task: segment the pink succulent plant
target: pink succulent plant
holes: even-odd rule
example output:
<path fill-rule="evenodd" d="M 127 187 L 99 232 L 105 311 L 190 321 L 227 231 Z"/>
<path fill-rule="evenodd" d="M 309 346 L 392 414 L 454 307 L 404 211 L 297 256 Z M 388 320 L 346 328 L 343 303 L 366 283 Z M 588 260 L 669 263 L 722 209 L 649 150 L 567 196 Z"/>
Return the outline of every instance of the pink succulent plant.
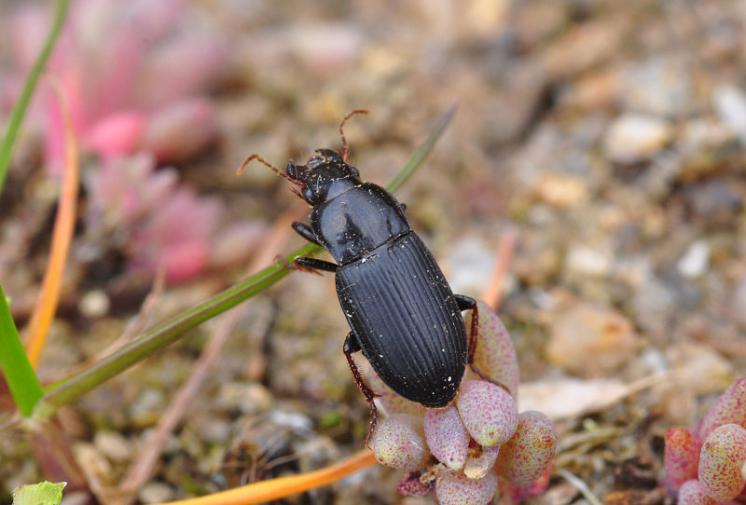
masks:
<path fill-rule="evenodd" d="M 47 74 L 60 84 L 70 108 L 73 126 L 84 147 L 106 160 L 142 150 L 154 152 L 159 162 L 178 162 L 192 156 L 214 139 L 217 132 L 214 106 L 204 95 L 224 76 L 228 64 L 226 44 L 217 34 L 198 29 L 191 23 L 181 0 L 136 0 L 125 2 L 114 0 L 76 0 L 71 6 L 66 25 L 48 65 Z M 24 5 L 10 20 L 11 48 L 17 76 L 25 75 L 41 47 L 50 19 L 50 9 L 41 5 Z M 56 100 L 43 85 L 32 114 L 43 123 L 45 156 L 49 168 L 55 172 L 61 166 L 64 134 Z M 17 77 L 0 83 L 4 88 L 0 97 L 17 92 Z"/>
<path fill-rule="evenodd" d="M 130 263 L 134 268 L 154 272 L 163 267 L 169 280 L 185 280 L 199 273 L 205 266 L 209 257 L 210 246 L 222 208 L 218 202 L 198 197 L 191 189 L 178 185 L 178 176 L 175 170 L 168 168 L 156 171 L 153 155 L 141 154 L 131 158 L 115 158 L 102 162 L 100 169 L 92 172 L 88 180 L 91 197 L 88 220 L 90 227 L 108 230 L 116 230 L 120 235 L 125 234 L 123 245 L 130 258 Z"/>
<path fill-rule="evenodd" d="M 156 170 L 154 156 L 147 154 L 140 154 L 132 157 L 119 157 L 103 162 L 99 169 L 92 171 L 86 181 L 90 196 L 87 220 L 89 227 L 98 235 L 118 236 L 120 246 L 129 258 L 131 268 L 152 273 L 164 268 L 167 279 L 174 281 L 188 280 L 203 271 L 205 267 L 235 261 L 235 250 L 246 251 L 264 231 L 262 227 L 245 222 L 218 229 L 224 215 L 224 208 L 218 200 L 199 196 L 190 188 L 178 182 L 178 174 L 172 167 Z"/>
<path fill-rule="evenodd" d="M 498 491 L 514 502 L 540 494 L 547 486 L 556 447 L 556 438 L 551 420 L 539 412 L 518 413 L 514 394 L 518 385 L 518 364 L 510 337 L 499 319 L 486 304 L 479 302 L 480 315 L 478 344 L 475 358 L 480 375 L 468 372 L 452 405 L 441 409 L 428 409 L 400 397 L 388 388 L 371 372 L 370 385 L 380 396 L 377 401 L 386 414 L 371 437 L 371 448 L 381 464 L 410 471 L 400 484 L 399 491 L 405 495 L 424 495 L 434 491 L 440 505 L 461 504 L 484 505 L 490 502 Z"/>
<path fill-rule="evenodd" d="M 89 199 L 88 223 L 94 235 L 117 236 L 116 245 L 129 257 L 131 268 L 153 273 L 163 267 L 169 280 L 188 280 L 206 267 L 230 257 L 236 241 L 218 239 L 216 229 L 225 211 L 218 201 L 202 197 L 178 182 L 178 173 L 172 168 L 155 169 L 159 165 L 182 162 L 198 154 L 216 138 L 218 132 L 216 110 L 207 93 L 224 78 L 228 67 L 227 44 L 219 33 L 195 22 L 194 12 L 188 10 L 182 0 L 73 0 L 62 32 L 47 67 L 47 72 L 32 107 L 29 124 L 42 132 L 46 166 L 54 174 L 62 167 L 64 132 L 57 100 L 50 92 L 50 79 L 61 87 L 69 108 L 73 126 L 84 152 L 96 154 L 95 163 L 86 167 L 85 175 Z M 24 4 L 0 23 L 12 41 L 9 55 L 13 67 L 0 78 L 0 115 L 16 100 L 20 84 L 40 50 L 51 20 L 51 8 L 43 4 Z M 245 237 L 248 242 L 257 237 L 256 230 Z"/>
<path fill-rule="evenodd" d="M 703 418 L 695 433 L 682 428 L 674 428 L 667 431 L 665 439 L 664 465 L 667 486 L 672 494 L 678 494 L 679 502 L 685 505 L 727 503 L 746 493 L 746 476 L 743 471 L 746 466 L 746 378 L 740 378 L 719 397 Z"/>

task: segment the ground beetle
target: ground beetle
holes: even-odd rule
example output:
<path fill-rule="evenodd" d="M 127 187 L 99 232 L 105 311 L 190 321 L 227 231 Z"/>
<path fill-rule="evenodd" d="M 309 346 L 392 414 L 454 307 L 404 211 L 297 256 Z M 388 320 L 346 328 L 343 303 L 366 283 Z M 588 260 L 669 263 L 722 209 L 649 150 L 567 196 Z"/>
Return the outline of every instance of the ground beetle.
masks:
<path fill-rule="evenodd" d="M 364 382 L 351 355 L 361 350 L 383 382 L 399 395 L 428 407 L 445 407 L 455 397 L 467 363 L 472 363 L 478 317 L 475 299 L 453 294 L 446 279 L 429 251 L 409 225 L 404 213 L 405 207 L 383 188 L 361 180 L 357 169 L 349 164 L 349 149 L 342 128 L 351 115 L 368 112 L 355 109 L 345 117 L 339 127 L 343 147 L 340 152 L 329 149 L 317 149 L 305 165 L 296 165 L 290 160 L 284 173 L 256 154 L 248 157 L 243 166 L 256 159 L 293 184 L 293 191 L 311 205 L 310 225 L 294 222 L 292 228 L 304 238 L 327 249 L 337 263 L 306 257 L 295 258 L 293 268 L 312 272 L 325 271 L 336 273 L 336 289 L 340 303 L 351 329 L 345 340 L 343 349 L 356 383 L 371 407 L 369 436 L 374 430 L 376 423 L 375 394 Z M 461 310 L 474 310 L 468 345 Z"/>

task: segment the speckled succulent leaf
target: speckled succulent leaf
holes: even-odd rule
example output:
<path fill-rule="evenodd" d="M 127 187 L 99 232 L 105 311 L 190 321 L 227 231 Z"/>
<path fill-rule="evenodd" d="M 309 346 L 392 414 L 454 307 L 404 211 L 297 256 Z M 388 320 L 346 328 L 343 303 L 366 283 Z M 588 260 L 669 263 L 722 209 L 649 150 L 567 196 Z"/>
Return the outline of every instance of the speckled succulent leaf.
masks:
<path fill-rule="evenodd" d="M 403 496 L 426 496 L 434 489 L 435 481 L 431 480 L 423 482 L 421 472 L 409 472 L 400 482 L 398 488 L 399 494 Z"/>
<path fill-rule="evenodd" d="M 701 421 L 698 431 L 699 438 L 704 440 L 713 430 L 722 425 L 731 423 L 737 424 L 746 429 L 746 378 L 739 378 L 719 397 Z"/>
<path fill-rule="evenodd" d="M 425 407 L 418 403 L 409 400 L 397 394 L 386 385 L 370 367 L 368 367 L 369 373 L 366 374 L 368 386 L 379 396 L 376 400 L 386 413 L 393 414 L 407 414 L 415 416 L 420 416 L 424 415 Z"/>
<path fill-rule="evenodd" d="M 370 441 L 370 445 L 379 463 L 395 468 L 412 470 L 418 467 L 423 460 L 426 453 L 425 444 L 422 436 L 415 427 L 418 420 L 412 416 L 402 415 L 391 415 L 380 421 Z"/>
<path fill-rule="evenodd" d="M 725 424 L 712 431 L 702 443 L 698 473 L 698 478 L 708 495 L 718 501 L 729 501 L 738 496 L 743 490 L 746 483 L 741 471 L 743 463 L 746 459 L 746 429 L 736 424 Z"/>
<path fill-rule="evenodd" d="M 701 483 L 695 479 L 687 481 L 681 485 L 678 495 L 678 505 L 716 505 L 718 502 L 709 496 L 707 494 Z"/>
<path fill-rule="evenodd" d="M 440 505 L 487 505 L 492 499 L 497 491 L 497 477 L 493 472 L 489 472 L 484 478 L 476 480 L 469 479 L 459 473 L 447 471 L 440 475 L 436 483 L 436 495 Z"/>
<path fill-rule="evenodd" d="M 469 444 L 469 436 L 455 407 L 450 406 L 444 409 L 427 409 L 424 419 L 424 430 L 427 443 L 432 454 L 442 463 L 452 470 L 459 470 L 463 467 L 466 460 Z"/>
<path fill-rule="evenodd" d="M 516 402 L 503 388 L 489 382 L 477 380 L 475 381 L 465 381 L 462 385 L 457 400 L 457 408 L 465 427 L 474 440 L 480 445 L 487 447 L 503 444 L 513 435 L 516 429 L 518 419 Z"/>
<path fill-rule="evenodd" d="M 463 469 L 464 475 L 470 479 L 481 479 L 493 468 L 499 454 L 500 446 L 486 447 L 479 447 L 471 451 L 474 454 L 469 454 Z"/>
<path fill-rule="evenodd" d="M 686 482 L 697 477 L 697 470 L 701 445 L 701 440 L 693 433 L 689 430 L 684 428 L 672 428 L 666 431 L 665 438 L 664 463 L 666 484 L 671 492 L 675 493 Z"/>
<path fill-rule="evenodd" d="M 484 378 L 503 386 L 517 399 L 519 380 L 519 368 L 515 349 L 510 336 L 502 322 L 492 309 L 483 302 L 478 300 L 479 319 L 477 343 L 473 366 Z M 472 311 L 466 316 L 466 324 L 467 332 L 471 325 Z"/>
<path fill-rule="evenodd" d="M 552 464 L 556 448 L 556 437 L 552 423 L 545 415 L 535 411 L 528 411 L 520 414 L 516 431 L 512 438 L 505 443 L 501 448 L 496 466 L 498 474 L 519 488 L 528 488 L 543 475 Z"/>
<path fill-rule="evenodd" d="M 512 499 L 512 503 L 520 503 L 525 500 L 541 495 L 548 487 L 552 475 L 553 465 L 550 464 L 544 471 L 541 476 L 530 484 L 525 486 L 520 486 L 510 482 L 503 478 L 499 478 L 499 484 Z"/>

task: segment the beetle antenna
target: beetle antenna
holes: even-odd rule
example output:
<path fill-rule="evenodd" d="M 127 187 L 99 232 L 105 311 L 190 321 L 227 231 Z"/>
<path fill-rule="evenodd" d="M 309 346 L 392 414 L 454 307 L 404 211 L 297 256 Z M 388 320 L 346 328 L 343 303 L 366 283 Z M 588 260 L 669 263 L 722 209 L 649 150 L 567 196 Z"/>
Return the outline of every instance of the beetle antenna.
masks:
<path fill-rule="evenodd" d="M 349 158 L 350 150 L 343 130 L 344 126 L 348 119 L 355 115 L 362 114 L 366 115 L 370 112 L 366 109 L 354 109 L 345 116 L 341 122 L 339 126 L 339 131 L 342 141 L 341 155 L 344 162 L 348 164 Z"/>
<path fill-rule="evenodd" d="M 239 175 L 243 173 L 248 164 L 255 160 L 256 160 L 263 164 L 272 170 L 277 175 L 284 178 L 290 182 L 294 184 L 298 184 L 298 182 L 290 177 L 285 173 L 267 161 L 258 154 L 254 153 L 246 158 L 239 168 L 236 170 L 236 174 Z"/>

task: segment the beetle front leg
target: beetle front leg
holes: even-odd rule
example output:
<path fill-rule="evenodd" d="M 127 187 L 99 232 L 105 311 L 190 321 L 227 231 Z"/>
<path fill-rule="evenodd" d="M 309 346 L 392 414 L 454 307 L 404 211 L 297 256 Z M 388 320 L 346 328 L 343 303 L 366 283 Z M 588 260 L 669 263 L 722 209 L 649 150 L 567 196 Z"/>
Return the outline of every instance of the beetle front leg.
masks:
<path fill-rule="evenodd" d="M 356 384 L 368 403 L 370 410 L 369 430 L 366 436 L 365 444 L 368 446 L 370 438 L 375 431 L 377 424 L 377 409 L 374 400 L 377 394 L 366 385 L 358 368 L 352 357 L 353 353 L 361 351 L 361 348 L 352 330 L 346 337 L 343 346 L 343 351 Z"/>
<path fill-rule="evenodd" d="M 321 245 L 315 233 L 312 228 L 308 225 L 304 223 L 300 222 L 293 222 L 291 226 L 295 232 L 305 239 L 317 245 Z"/>
<path fill-rule="evenodd" d="M 479 315 L 478 307 L 476 299 L 463 295 L 455 295 L 456 300 L 459 310 L 463 311 L 468 310 L 472 310 L 472 315 L 470 333 L 468 344 L 468 358 L 467 362 L 471 366 L 474 360 L 474 354 L 476 349 L 478 333 Z"/>

